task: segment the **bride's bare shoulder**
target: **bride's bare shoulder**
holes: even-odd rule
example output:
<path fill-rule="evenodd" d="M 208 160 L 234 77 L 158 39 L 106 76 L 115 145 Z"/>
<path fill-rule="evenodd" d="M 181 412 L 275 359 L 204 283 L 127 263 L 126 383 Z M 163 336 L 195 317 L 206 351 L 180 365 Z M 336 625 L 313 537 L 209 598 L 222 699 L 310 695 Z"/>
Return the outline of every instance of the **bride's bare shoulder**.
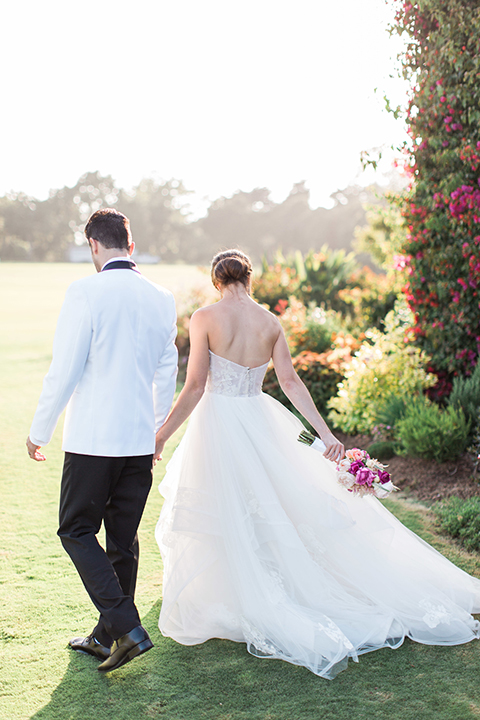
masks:
<path fill-rule="evenodd" d="M 255 302 L 256 305 L 259 310 L 263 315 L 264 319 L 279 327 L 280 327 L 280 324 L 277 316 L 273 313 L 267 308 L 266 307 Z"/>
<path fill-rule="evenodd" d="M 217 316 L 227 316 L 231 314 L 234 316 L 240 311 L 243 317 L 257 318 L 257 323 L 260 318 L 263 323 L 267 323 L 276 327 L 280 327 L 280 324 L 276 316 L 269 310 L 252 299 L 248 303 L 241 306 L 233 305 L 226 305 L 220 302 L 213 303 L 196 310 L 190 318 L 196 322 L 208 322 L 211 318 L 212 320 Z"/>
<path fill-rule="evenodd" d="M 212 305 L 207 305 L 196 310 L 194 312 L 191 317 L 191 318 L 198 317 L 196 318 L 201 318 L 208 317 L 212 312 L 215 308 L 215 304 L 210 304 Z"/>
<path fill-rule="evenodd" d="M 201 327 L 207 325 L 212 315 L 210 311 L 211 306 L 205 306 L 194 311 L 189 320 L 190 326 L 196 326 Z"/>
<path fill-rule="evenodd" d="M 208 328 L 212 323 L 216 324 L 223 314 L 222 310 L 219 306 L 219 303 L 212 303 L 214 304 L 207 305 L 196 310 L 190 317 L 190 323 L 198 326 Z"/>

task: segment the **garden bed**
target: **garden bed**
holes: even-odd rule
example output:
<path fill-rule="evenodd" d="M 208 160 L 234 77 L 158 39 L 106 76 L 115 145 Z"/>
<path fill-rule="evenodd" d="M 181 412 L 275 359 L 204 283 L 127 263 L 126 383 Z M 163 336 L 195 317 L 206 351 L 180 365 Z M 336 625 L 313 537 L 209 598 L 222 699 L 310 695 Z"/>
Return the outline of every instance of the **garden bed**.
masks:
<path fill-rule="evenodd" d="M 456 460 L 441 463 L 421 458 L 403 457 L 395 456 L 386 462 L 393 481 L 401 490 L 421 501 L 438 501 L 454 496 L 464 499 L 480 495 L 480 473 L 475 473 L 473 456 L 465 453 Z M 355 447 L 366 448 L 373 440 L 368 436 L 349 436 L 339 432 L 334 433 L 347 449 Z"/>

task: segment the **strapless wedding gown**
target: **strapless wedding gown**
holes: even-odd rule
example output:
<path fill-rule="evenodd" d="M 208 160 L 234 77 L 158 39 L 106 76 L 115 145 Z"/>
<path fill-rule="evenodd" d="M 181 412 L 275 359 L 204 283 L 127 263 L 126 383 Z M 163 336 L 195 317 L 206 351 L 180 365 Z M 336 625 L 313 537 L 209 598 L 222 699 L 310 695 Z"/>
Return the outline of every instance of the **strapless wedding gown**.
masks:
<path fill-rule="evenodd" d="M 267 365 L 249 369 L 211 353 L 207 390 L 192 415 L 185 434 L 169 465 L 159 490 L 165 499 L 156 533 L 164 564 L 164 589 L 159 624 L 162 634 L 188 646 L 215 637 L 246 643 L 248 651 L 257 657 L 283 659 L 330 679 L 360 654 L 384 647 L 397 648 L 406 636 L 420 643 L 440 645 L 462 644 L 480 636 L 480 626 L 470 613 L 480 611 L 480 580 L 470 577 L 401 524 L 375 497 L 355 498 L 335 482 L 335 465 L 297 439 L 303 425 L 277 401 L 260 391 Z"/>

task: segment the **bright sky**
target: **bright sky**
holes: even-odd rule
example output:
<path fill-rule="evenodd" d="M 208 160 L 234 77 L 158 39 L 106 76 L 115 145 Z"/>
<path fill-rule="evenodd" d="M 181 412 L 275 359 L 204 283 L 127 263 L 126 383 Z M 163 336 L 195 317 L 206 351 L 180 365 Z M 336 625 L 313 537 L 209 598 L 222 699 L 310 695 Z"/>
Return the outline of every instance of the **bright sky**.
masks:
<path fill-rule="evenodd" d="M 197 195 L 196 203 L 260 186 L 270 187 L 274 200 L 282 201 L 294 183 L 305 179 L 312 195 L 312 206 L 327 203 L 330 193 L 359 179 L 361 151 L 404 139 L 403 125 L 383 110 L 383 90 L 395 101 L 404 102 L 405 88 L 399 80 L 389 80 L 400 45 L 385 30 L 392 13 L 392 1 L 374 0 L 130 0 L 26 0 L 3 3 L 0 11 L 2 83 L 0 194 L 18 189 L 43 199 L 50 189 L 74 184 L 83 172 L 99 170 L 114 177 L 121 186 L 129 188 L 145 176 L 182 179 Z"/>

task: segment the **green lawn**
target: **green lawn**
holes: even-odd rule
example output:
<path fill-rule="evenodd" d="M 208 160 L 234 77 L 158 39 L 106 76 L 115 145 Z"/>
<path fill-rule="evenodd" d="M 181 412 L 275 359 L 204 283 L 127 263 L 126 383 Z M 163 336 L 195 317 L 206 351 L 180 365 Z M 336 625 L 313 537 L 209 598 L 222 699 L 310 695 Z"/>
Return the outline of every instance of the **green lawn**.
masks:
<path fill-rule="evenodd" d="M 106 677 L 98 675 L 95 660 L 68 650 L 68 638 L 92 630 L 96 615 L 72 566 L 56 537 L 58 489 L 62 463 L 60 426 L 46 451 L 48 462 L 36 465 L 28 458 L 24 444 L 49 360 L 55 323 L 66 286 L 74 279 L 93 271 L 88 265 L 17 265 L 1 263 L 0 268 L 0 296 L 3 308 L 0 338 L 0 486 L 1 490 L 0 547 L 1 568 L 0 581 L 0 717 L 6 720 L 132 720 L 163 718 L 170 720 L 347 720 L 384 720 L 467 720 L 480 717 L 480 645 L 476 643 L 453 648 L 428 647 L 406 642 L 398 651 L 382 650 L 362 657 L 359 664 L 353 663 L 332 682 L 320 679 L 306 670 L 278 661 L 263 661 L 249 656 L 243 645 L 214 640 L 197 647 L 184 647 L 160 636 L 157 625 L 161 593 L 161 564 L 153 533 L 162 502 L 157 488 L 165 465 L 157 466 L 155 482 L 141 526 L 141 556 L 137 600 L 146 626 L 156 644 L 153 651 Z M 480 557 L 463 552 L 437 534 L 428 511 L 404 500 L 390 500 L 387 505 L 400 519 L 464 568 L 480 576 Z M 205 277 L 194 268 L 158 266 L 144 269 L 146 275 L 182 294 L 192 285 L 205 283 Z M 169 444 L 169 454 L 178 440 L 178 436 Z"/>

